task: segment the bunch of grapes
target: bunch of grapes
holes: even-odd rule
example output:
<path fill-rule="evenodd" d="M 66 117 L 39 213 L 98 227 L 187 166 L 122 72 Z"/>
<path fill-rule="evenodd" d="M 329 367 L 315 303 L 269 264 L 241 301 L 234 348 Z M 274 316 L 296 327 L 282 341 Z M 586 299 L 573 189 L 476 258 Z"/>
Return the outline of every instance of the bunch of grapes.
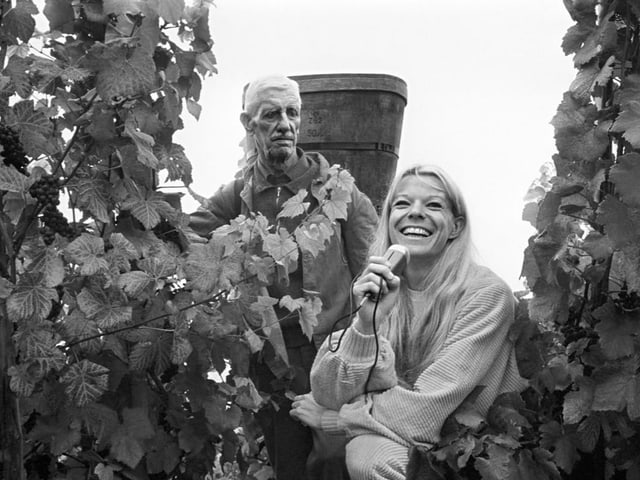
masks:
<path fill-rule="evenodd" d="M 21 173 L 26 174 L 27 172 L 26 167 L 29 162 L 27 158 L 24 150 L 20 142 L 18 134 L 14 129 L 3 123 L 0 123 L 0 145 L 2 145 L 2 149 L 0 152 L 3 158 L 4 164 L 8 166 L 12 165 Z"/>
<path fill-rule="evenodd" d="M 618 298 L 613 301 L 626 312 L 636 311 L 640 309 L 640 295 L 635 291 L 628 292 L 626 288 L 623 288 L 621 292 L 618 294 Z"/>
<path fill-rule="evenodd" d="M 571 343 L 579 340 L 585 338 L 589 340 L 589 345 L 590 345 L 596 342 L 598 338 L 598 334 L 591 328 L 586 328 L 582 326 L 576 325 L 572 323 L 567 323 L 561 328 L 564 338 L 564 345 L 567 346 Z"/>
<path fill-rule="evenodd" d="M 42 225 L 40 232 L 46 245 L 50 245 L 55 239 L 55 233 L 71 239 L 78 235 L 77 229 L 70 225 L 65 216 L 58 210 L 59 200 L 59 193 L 60 184 L 57 178 L 50 175 L 46 175 L 41 178 L 30 187 L 30 193 L 43 207 L 41 217 Z"/>

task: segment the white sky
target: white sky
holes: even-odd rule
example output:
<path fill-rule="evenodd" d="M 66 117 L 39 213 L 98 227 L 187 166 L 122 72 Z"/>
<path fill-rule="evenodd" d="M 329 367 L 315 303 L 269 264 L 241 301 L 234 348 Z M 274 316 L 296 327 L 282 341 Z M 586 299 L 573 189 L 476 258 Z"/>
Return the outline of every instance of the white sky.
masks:
<path fill-rule="evenodd" d="M 565 32 L 573 23 L 560 0 L 449 0 L 445 1 L 411 0 L 217 0 L 210 17 L 219 74 L 205 81 L 201 97 L 202 113 L 197 122 L 185 112 L 185 128 L 174 140 L 185 147 L 194 169 L 194 191 L 209 197 L 220 185 L 233 179 L 241 153 L 238 144 L 244 133 L 239 120 L 242 86 L 253 78 L 270 73 L 293 75 L 329 73 L 384 73 L 402 78 L 408 84 L 408 103 L 405 110 L 398 168 L 420 162 L 439 164 L 450 173 L 462 189 L 469 205 L 474 240 L 483 261 L 517 290 L 523 289 L 519 278 L 523 252 L 533 228 L 521 220 L 524 194 L 544 163 L 556 152 L 550 120 L 575 75 L 571 57 L 565 57 L 559 45 Z M 183 209 L 190 212 L 198 205 L 189 197 L 183 198 Z"/>

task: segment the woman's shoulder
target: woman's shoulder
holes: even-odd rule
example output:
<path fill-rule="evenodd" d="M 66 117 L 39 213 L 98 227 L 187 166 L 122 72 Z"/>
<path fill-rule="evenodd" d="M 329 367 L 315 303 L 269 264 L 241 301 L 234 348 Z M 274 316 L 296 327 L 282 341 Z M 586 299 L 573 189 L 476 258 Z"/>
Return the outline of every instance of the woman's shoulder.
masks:
<path fill-rule="evenodd" d="M 470 269 L 466 291 L 466 296 L 474 296 L 482 292 L 491 292 L 496 295 L 506 296 L 504 297 L 514 298 L 513 291 L 505 281 L 488 267 L 481 265 L 475 264 Z"/>

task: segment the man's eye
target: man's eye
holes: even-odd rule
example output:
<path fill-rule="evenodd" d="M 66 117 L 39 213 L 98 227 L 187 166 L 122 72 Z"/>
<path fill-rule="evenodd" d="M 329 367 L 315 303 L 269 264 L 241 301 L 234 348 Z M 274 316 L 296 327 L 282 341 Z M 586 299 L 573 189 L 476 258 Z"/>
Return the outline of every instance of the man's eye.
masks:
<path fill-rule="evenodd" d="M 287 111 L 287 115 L 292 118 L 296 118 L 299 117 L 299 111 L 296 109 L 288 109 Z"/>

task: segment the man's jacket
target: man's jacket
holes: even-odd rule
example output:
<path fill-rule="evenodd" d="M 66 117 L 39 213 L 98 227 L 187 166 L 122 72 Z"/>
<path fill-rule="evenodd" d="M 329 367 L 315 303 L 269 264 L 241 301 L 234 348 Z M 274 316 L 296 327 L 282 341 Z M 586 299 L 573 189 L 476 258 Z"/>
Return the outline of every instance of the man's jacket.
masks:
<path fill-rule="evenodd" d="M 330 332 L 336 320 L 348 314 L 355 305 L 350 305 L 350 292 L 352 279 L 361 272 L 368 257 L 368 249 L 374 234 L 378 218 L 370 199 L 354 186 L 347 210 L 347 219 L 333 222 L 334 233 L 324 249 L 315 257 L 309 251 L 300 251 L 303 295 L 319 295 L 322 301 L 322 311 L 318 316 L 318 323 L 314 331 L 314 341 L 318 346 Z M 274 208 L 279 209 L 283 202 L 279 203 L 274 192 L 275 187 L 266 181 L 258 170 L 258 165 L 254 165 L 245 169 L 243 177 L 221 187 L 208 201 L 208 205 L 191 214 L 190 226 L 199 235 L 207 237 L 215 229 L 242 214 L 261 212 L 268 218 L 273 217 Z M 303 188 L 311 192 L 311 183 L 320 180 L 324 183 L 329 165 L 326 159 L 318 153 L 298 151 L 299 160 L 306 168 L 294 168 L 294 176 L 285 186 L 288 199 Z M 291 233 L 302 220 L 302 216 L 284 222 Z M 346 317 L 336 328 L 342 328 L 347 321 Z M 262 210 L 269 210 L 271 215 Z"/>

